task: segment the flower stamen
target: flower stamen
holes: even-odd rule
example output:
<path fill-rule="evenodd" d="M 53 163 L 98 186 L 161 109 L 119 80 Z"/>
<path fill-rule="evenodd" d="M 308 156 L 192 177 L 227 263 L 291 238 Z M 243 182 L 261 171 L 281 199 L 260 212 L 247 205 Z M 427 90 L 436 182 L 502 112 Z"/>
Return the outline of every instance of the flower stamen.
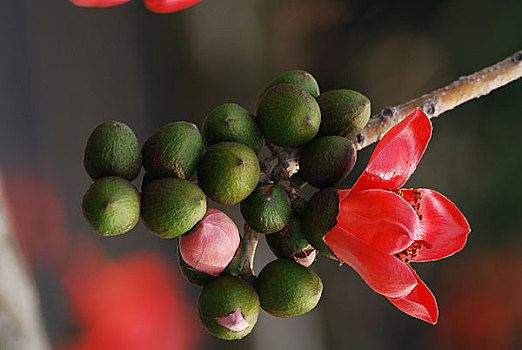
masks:
<path fill-rule="evenodd" d="M 416 258 L 418 257 L 418 251 L 422 250 L 425 246 L 428 250 L 429 249 L 431 248 L 431 244 L 423 240 L 416 240 L 406 249 L 394 255 L 397 257 L 397 258 L 407 264 L 408 264 Z"/>

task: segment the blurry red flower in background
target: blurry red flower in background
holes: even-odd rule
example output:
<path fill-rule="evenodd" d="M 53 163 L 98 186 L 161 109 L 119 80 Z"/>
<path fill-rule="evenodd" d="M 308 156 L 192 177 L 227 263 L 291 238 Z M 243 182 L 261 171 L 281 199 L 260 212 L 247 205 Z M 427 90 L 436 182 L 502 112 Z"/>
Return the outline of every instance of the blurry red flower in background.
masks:
<path fill-rule="evenodd" d="M 200 2 L 202 0 L 143 0 L 145 5 L 150 11 L 158 13 L 169 13 L 179 11 L 186 8 L 190 7 Z M 131 0 L 68 0 L 72 3 L 78 6 L 85 7 L 110 7 L 115 6 L 129 2 Z"/>
<path fill-rule="evenodd" d="M 355 270 L 373 290 L 384 296 L 397 307 L 405 313 L 433 324 L 437 322 L 438 310 L 435 298 L 427 286 L 423 283 L 408 263 L 413 262 L 422 262 L 440 259 L 451 255 L 464 247 L 470 228 L 464 216 L 451 201 L 439 193 L 428 189 L 399 189 L 408 179 L 414 171 L 430 139 L 432 128 L 430 120 L 421 110 L 417 109 L 402 121 L 387 132 L 376 147 L 366 168 L 351 190 L 339 190 L 340 204 L 337 225 L 325 235 L 324 240 L 336 256 Z"/>
<path fill-rule="evenodd" d="M 158 13 L 168 13 L 178 11 L 192 6 L 200 2 L 202 0 L 144 0 L 144 4 L 150 11 Z"/>
<path fill-rule="evenodd" d="M 440 324 L 433 331 L 432 343 L 435 349 L 481 349 L 485 350 L 508 349 L 520 349 L 522 345 L 522 335 L 520 331 L 522 326 L 522 259 L 518 251 L 512 248 L 504 249 L 493 248 L 493 250 L 472 255 L 453 263 L 440 274 L 443 278 L 441 282 L 442 288 L 440 302 L 447 311 L 441 319 Z"/>
<path fill-rule="evenodd" d="M 63 273 L 63 283 L 69 298 L 71 308 L 80 328 L 80 334 L 75 340 L 64 346 L 61 350 L 140 350 L 144 349 L 155 350 L 185 350 L 195 348 L 201 339 L 199 326 L 192 308 L 187 307 L 187 301 L 176 273 L 169 264 L 157 255 L 152 253 L 133 254 L 116 261 L 105 260 L 100 252 L 85 245 L 81 245 L 75 258 Z"/>
<path fill-rule="evenodd" d="M 4 175 L 4 190 L 9 222 L 24 256 L 28 258 L 32 266 L 49 267 L 57 265 L 61 260 L 66 249 L 67 242 L 66 235 L 67 229 L 65 225 L 65 211 L 58 191 L 51 185 L 37 176 L 32 176 L 27 173 L 8 173 Z"/>
<path fill-rule="evenodd" d="M 110 7 L 115 6 L 129 2 L 131 0 L 68 0 L 75 5 L 83 7 Z"/>

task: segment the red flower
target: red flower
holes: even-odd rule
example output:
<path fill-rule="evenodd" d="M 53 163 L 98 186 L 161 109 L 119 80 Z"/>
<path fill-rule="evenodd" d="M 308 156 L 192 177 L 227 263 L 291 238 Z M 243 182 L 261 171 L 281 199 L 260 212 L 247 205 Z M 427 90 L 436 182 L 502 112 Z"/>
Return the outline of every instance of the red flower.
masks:
<path fill-rule="evenodd" d="M 72 3 L 77 6 L 86 7 L 110 7 L 115 6 L 129 2 L 131 0 L 68 0 Z"/>
<path fill-rule="evenodd" d="M 187 8 L 196 4 L 202 0 L 144 0 L 145 5 L 150 11 L 158 13 L 168 13 L 178 11 Z"/>
<path fill-rule="evenodd" d="M 169 13 L 178 11 L 192 6 L 200 2 L 202 0 L 144 0 L 144 4 L 150 11 L 158 13 Z M 85 7 L 108 7 L 115 6 L 129 2 L 131 0 L 68 0 L 72 3 L 78 6 Z"/>
<path fill-rule="evenodd" d="M 407 180 L 414 171 L 430 139 L 432 128 L 430 120 L 421 110 L 417 109 L 396 126 L 389 130 L 378 144 L 366 168 L 351 190 L 339 190 L 340 204 L 337 225 L 325 235 L 324 240 L 338 258 L 352 267 L 374 291 L 385 296 L 388 300 L 405 313 L 433 324 L 437 322 L 438 310 L 435 298 L 427 286 L 423 283 L 408 263 L 413 262 L 422 262 L 436 260 L 450 256 L 464 247 L 470 229 L 469 224 L 463 215 L 451 201 L 439 193 L 429 189 L 399 189 Z"/>
<path fill-rule="evenodd" d="M 108 260 L 98 247 L 88 243 L 80 245 L 65 268 L 63 276 L 63 284 L 69 300 L 72 312 L 80 328 L 78 336 L 60 348 L 62 350 L 139 350 L 143 349 L 154 350 L 187 350 L 196 348 L 201 339 L 200 329 L 194 313 L 189 305 L 178 275 L 164 259 L 153 253 L 145 253 L 128 255 L 118 260 Z"/>

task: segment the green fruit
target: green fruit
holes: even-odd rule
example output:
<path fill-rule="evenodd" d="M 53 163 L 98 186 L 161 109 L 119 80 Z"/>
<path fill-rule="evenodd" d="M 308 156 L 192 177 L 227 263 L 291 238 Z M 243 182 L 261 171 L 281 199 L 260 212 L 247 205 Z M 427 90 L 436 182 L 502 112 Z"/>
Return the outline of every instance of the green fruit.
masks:
<path fill-rule="evenodd" d="M 194 124 L 183 121 L 178 121 L 166 125 L 155 132 L 144 144 L 142 150 L 144 168 L 153 178 L 170 177 L 176 177 L 182 179 L 188 179 L 194 172 L 203 152 L 203 141 L 198 129 Z"/>
<path fill-rule="evenodd" d="M 253 149 L 258 154 L 264 144 L 263 137 L 258 127 L 254 116 L 244 108 L 236 104 L 228 103 L 217 107 L 211 112 L 207 116 L 203 124 L 202 131 L 204 141 L 207 148 L 219 142 L 236 142 L 244 144 Z"/>
<path fill-rule="evenodd" d="M 267 140 L 276 145 L 284 147 L 295 147 L 300 146 L 312 140 L 318 132 L 321 121 L 321 115 L 319 107 L 314 98 L 304 90 L 295 86 L 287 84 L 280 84 L 269 89 L 264 95 L 259 104 L 257 114 L 259 126 L 263 134 Z"/>
<path fill-rule="evenodd" d="M 309 243 L 304 234 L 302 222 L 300 217 L 295 213 L 291 214 L 288 224 L 280 231 L 270 235 L 266 235 L 266 240 L 270 248 L 276 257 L 284 259 L 290 259 L 295 261 L 306 267 L 310 266 L 314 262 L 316 254 L 315 250 Z"/>
<path fill-rule="evenodd" d="M 250 195 L 258 183 L 260 174 L 259 162 L 254 151 L 250 148 L 242 144 L 233 142 L 223 142 L 211 146 L 203 156 L 199 164 L 197 172 L 199 185 L 208 196 L 215 201 L 222 204 L 232 205 L 241 201 Z"/>
<path fill-rule="evenodd" d="M 89 188 L 83 198 L 82 205 L 83 214 L 89 223 L 93 230 L 105 236 L 111 236 L 121 234 L 129 231 L 136 225 L 139 219 L 140 211 L 140 200 L 139 195 L 136 189 L 131 183 L 124 179 L 119 177 L 104 177 L 94 182 Z"/>
<path fill-rule="evenodd" d="M 259 299 L 255 290 L 246 282 L 237 277 L 227 276 L 222 276 L 204 287 L 198 299 L 198 314 L 201 321 L 206 328 L 212 335 L 225 340 L 229 340 L 240 339 L 249 334 L 252 330 L 257 321 L 259 313 Z M 232 318 L 233 314 L 238 312 L 238 308 L 240 312 L 240 319 L 236 323 Z M 241 331 L 233 330 L 234 326 L 240 326 Z M 226 323 L 228 317 L 231 319 Z"/>
<path fill-rule="evenodd" d="M 145 188 L 142 194 L 141 212 L 142 218 L 147 228 L 157 235 L 164 238 L 172 238 L 180 235 L 188 231 L 197 224 L 197 222 L 203 218 L 207 208 L 205 195 L 199 187 L 187 180 L 172 178 L 163 178 L 154 181 Z"/>
<path fill-rule="evenodd" d="M 217 276 L 214 276 L 194 269 L 185 263 L 181 256 L 178 245 L 177 259 L 179 267 L 182 274 L 186 280 L 192 284 L 199 286 L 204 286 L 217 278 Z"/>
<path fill-rule="evenodd" d="M 315 78 L 309 73 L 305 71 L 301 70 L 293 70 L 282 73 L 274 79 L 265 91 L 274 86 L 281 84 L 290 84 L 298 87 L 304 90 L 309 93 L 312 97 L 316 98 L 319 96 L 320 92 L 318 84 Z"/>
<path fill-rule="evenodd" d="M 366 97 L 358 92 L 352 90 L 342 89 L 330 91 L 323 93 L 317 98 L 321 111 L 322 120 L 319 132 L 319 136 L 336 135 L 352 139 L 365 127 L 369 119 L 371 112 L 371 107 L 370 100 Z"/>
<path fill-rule="evenodd" d="M 334 188 L 325 188 L 318 192 L 317 192 L 310 198 L 304 211 L 303 220 L 304 233 L 310 243 L 318 252 L 335 260 L 337 260 L 337 258 L 323 240 L 323 238 L 337 223 L 337 216 L 339 212 L 339 204 L 340 200 L 337 190 Z"/>
<path fill-rule="evenodd" d="M 97 126 L 91 134 L 86 145 L 84 157 L 84 165 L 87 172 L 93 180 L 108 176 L 118 176 L 131 181 L 137 177 L 141 169 L 141 156 L 139 143 L 132 129 L 123 123 L 116 121 L 108 121 Z"/>
<path fill-rule="evenodd" d="M 277 317 L 291 317 L 301 315 L 310 311 L 316 306 L 320 299 L 323 287 L 321 280 L 313 271 L 291 260 L 279 259 L 271 262 L 262 269 L 256 282 L 256 289 L 259 295 L 261 308 L 270 314 Z"/>
<path fill-rule="evenodd" d="M 301 153 L 299 161 L 300 169 L 299 174 L 304 181 L 317 188 L 322 188 L 334 186 L 341 182 L 348 174 L 352 169 L 356 161 L 356 151 L 355 147 L 351 141 L 345 138 L 338 136 L 326 136 L 315 139 L 304 147 Z"/>
<path fill-rule="evenodd" d="M 282 229 L 287 223 L 291 212 L 290 201 L 285 191 L 279 185 L 271 184 L 259 185 L 250 196 L 241 202 L 240 208 L 242 216 L 251 228 L 256 231 L 262 233 L 273 233 Z"/>

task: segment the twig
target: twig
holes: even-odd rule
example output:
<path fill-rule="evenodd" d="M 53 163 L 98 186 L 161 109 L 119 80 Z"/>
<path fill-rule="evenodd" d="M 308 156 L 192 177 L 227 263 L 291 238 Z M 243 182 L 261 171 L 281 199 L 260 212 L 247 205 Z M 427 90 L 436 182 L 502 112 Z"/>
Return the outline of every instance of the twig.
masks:
<path fill-rule="evenodd" d="M 246 222 L 244 225 L 244 231 L 240 249 L 241 258 L 240 271 L 240 277 L 245 280 L 249 282 L 254 278 L 254 269 L 253 269 L 255 253 L 258 242 L 258 233 L 252 229 L 250 227 Z"/>
<path fill-rule="evenodd" d="M 385 108 L 375 115 L 371 117 L 367 125 L 361 133 L 356 137 L 355 146 L 359 150 L 380 140 L 387 131 L 402 120 L 416 108 L 421 108 L 431 119 L 470 100 L 481 97 L 502 86 L 520 78 L 522 75 L 522 49 L 511 56 L 494 65 L 472 74 L 458 79 L 449 85 L 397 106 Z"/>

